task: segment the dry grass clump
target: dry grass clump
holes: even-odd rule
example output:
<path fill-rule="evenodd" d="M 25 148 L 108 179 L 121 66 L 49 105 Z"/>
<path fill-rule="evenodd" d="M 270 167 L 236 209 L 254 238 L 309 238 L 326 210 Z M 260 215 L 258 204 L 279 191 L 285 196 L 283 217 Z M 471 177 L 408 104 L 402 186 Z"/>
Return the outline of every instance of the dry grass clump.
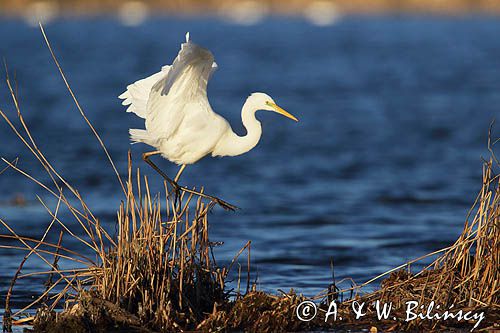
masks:
<path fill-rule="evenodd" d="M 403 271 L 392 274 L 389 279 L 382 282 L 381 290 L 373 296 L 384 301 L 390 301 L 400 308 L 407 302 L 412 300 L 427 305 L 433 302 L 446 309 L 453 305 L 454 312 L 460 309 L 467 311 L 485 311 L 487 320 L 491 323 L 500 323 L 500 176 L 493 173 L 496 164 L 494 154 L 492 158 L 483 165 L 483 186 L 466 220 L 463 232 L 456 242 L 429 266 L 417 274 L 413 274 Z M 408 328 L 422 327 L 426 323 L 433 329 L 447 326 L 452 323 L 441 320 L 427 321 L 414 320 L 408 323 Z"/>
<path fill-rule="evenodd" d="M 335 326 L 348 328 L 357 327 L 369 328 L 373 326 L 389 331 L 397 330 L 432 331 L 449 330 L 453 327 L 470 330 L 477 320 L 467 321 L 442 320 L 443 318 L 406 320 L 407 302 L 415 301 L 424 306 L 423 310 L 419 309 L 414 312 L 426 314 L 429 304 L 434 303 L 434 309 L 429 314 L 442 314 L 446 309 L 456 313 L 461 310 L 464 314 L 469 311 L 477 313 L 484 312 L 485 318 L 481 323 L 480 328 L 488 328 L 500 329 L 500 175 L 494 173 L 500 166 L 489 144 L 492 156 L 490 160 L 483 163 L 483 172 L 482 187 L 467 217 L 462 234 L 453 245 L 417 259 L 389 271 L 361 285 L 348 289 L 320 295 L 316 298 L 325 300 L 329 296 L 350 292 L 357 293 L 355 297 L 343 303 L 339 311 L 344 319 L 342 323 L 335 323 Z M 379 320 L 376 316 L 374 305 L 376 301 L 393 305 L 393 313 L 398 320 L 391 318 Z M 438 254 L 442 254 L 417 274 L 410 273 L 410 265 L 420 260 Z M 352 311 L 348 310 L 353 301 L 368 303 L 366 316 L 356 319 Z M 366 294 L 360 294 L 360 289 L 386 275 L 390 276 L 382 281 L 379 290 Z M 323 313 L 328 302 L 324 302 Z M 326 324 L 317 322 L 321 327 Z"/>
<path fill-rule="evenodd" d="M 279 296 L 272 295 L 257 291 L 252 291 L 243 297 L 238 298 L 223 309 L 214 312 L 206 319 L 198 325 L 197 329 L 206 332 L 235 331 L 258 332 L 290 332 L 303 331 L 314 327 L 307 323 L 297 320 L 295 314 L 298 305 L 306 298 L 291 291 L 290 293 Z"/>
<path fill-rule="evenodd" d="M 217 267 L 211 253 L 211 244 L 209 240 L 207 215 L 214 203 L 204 204 L 200 198 L 194 199 L 192 194 L 187 197 L 183 191 L 175 205 L 175 200 L 165 199 L 165 207 L 163 211 L 160 197 L 152 199 L 145 178 L 145 190 L 141 192 L 141 181 L 138 171 L 137 178 L 137 195 L 133 192 L 131 172 L 129 171 L 126 202 L 121 205 L 118 214 L 118 230 L 117 241 L 104 255 L 101 271 L 93 281 L 93 286 L 100 297 L 119 305 L 131 313 L 137 315 L 142 323 L 148 323 L 149 327 L 160 329 L 184 328 L 192 326 L 203 318 L 207 312 L 211 312 L 215 304 L 225 303 L 224 282 L 226 270 Z M 190 203 L 196 199 L 194 210 L 190 216 Z"/>
<path fill-rule="evenodd" d="M 192 328 L 206 316 L 218 304 L 226 304 L 228 296 L 224 291 L 226 271 L 216 266 L 211 253 L 212 244 L 208 238 L 207 214 L 214 203 L 204 204 L 199 197 L 194 204 L 194 213 L 190 214 L 190 205 L 194 195 L 185 198 L 183 192 L 176 205 L 168 196 L 164 199 L 166 208 L 162 210 L 161 197 L 151 198 L 146 177 L 143 182 L 137 170 L 137 193 L 134 193 L 131 168 L 129 168 L 129 177 L 126 185 L 128 190 L 125 202 L 121 204 L 118 212 L 116 237 L 107 241 L 99 236 L 103 232 L 99 226 L 94 230 L 98 238 L 99 265 L 88 267 L 86 287 L 79 290 L 74 300 L 76 304 L 60 315 L 43 313 L 44 318 L 40 320 L 41 312 L 35 322 L 35 329 L 41 331 L 62 331 L 72 323 L 74 331 L 81 327 L 91 327 L 98 329 L 123 327 L 129 328 L 145 327 L 156 330 L 168 331 Z"/>
<path fill-rule="evenodd" d="M 57 313 L 48 311 L 45 307 L 38 308 L 36 317 L 33 322 L 34 331 L 39 332 L 61 333 L 76 332 L 115 332 L 121 330 L 128 332 L 149 332 L 149 330 L 141 326 L 141 323 L 137 316 L 131 314 L 117 305 L 111 302 L 103 300 L 94 293 L 88 292 L 82 292 L 78 298 L 78 302 L 70 308 L 62 312 Z"/>

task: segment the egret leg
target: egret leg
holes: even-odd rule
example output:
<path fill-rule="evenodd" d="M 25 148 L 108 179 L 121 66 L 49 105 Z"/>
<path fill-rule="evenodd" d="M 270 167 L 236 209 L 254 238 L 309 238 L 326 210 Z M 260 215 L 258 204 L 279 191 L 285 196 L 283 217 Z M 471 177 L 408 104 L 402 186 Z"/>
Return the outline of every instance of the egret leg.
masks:
<path fill-rule="evenodd" d="M 217 203 L 226 210 L 234 211 L 239 208 L 230 204 L 216 197 L 202 193 L 198 191 L 189 189 L 189 188 L 178 185 L 177 182 L 171 179 L 152 162 L 149 157 L 155 155 L 160 154 L 160 151 L 153 151 L 151 152 L 143 153 L 142 158 L 147 163 L 161 176 L 173 187 L 176 192 L 177 197 L 179 190 L 189 193 L 205 198 Z M 179 170 L 181 174 L 183 170 L 185 165 Z M 178 175 L 180 177 L 179 172 Z"/>
<path fill-rule="evenodd" d="M 182 164 L 177 174 L 174 179 L 174 182 L 178 183 L 178 182 L 183 171 L 186 166 L 186 164 Z M 175 201 L 174 202 L 176 206 L 178 202 L 180 197 L 180 192 L 176 191 Z"/>
<path fill-rule="evenodd" d="M 147 163 L 159 174 L 177 191 L 180 189 L 180 186 L 173 180 L 169 177 L 162 171 L 150 160 L 150 156 L 156 155 L 162 153 L 159 151 L 153 151 L 151 152 L 143 153 L 142 157 L 145 162 Z"/>
<path fill-rule="evenodd" d="M 162 153 L 159 151 L 153 151 L 151 152 L 143 153 L 142 157 L 145 162 L 147 163 L 159 174 L 173 187 L 175 193 L 174 206 L 178 207 L 177 206 L 179 200 L 181 187 L 179 186 L 175 180 L 173 180 L 169 177 L 162 171 L 150 160 L 150 156 L 152 156 Z"/>
<path fill-rule="evenodd" d="M 174 182 L 178 183 L 177 182 L 179 181 L 180 177 L 184 170 L 186 166 L 186 164 L 183 164 L 180 168 L 175 178 L 174 177 Z"/>

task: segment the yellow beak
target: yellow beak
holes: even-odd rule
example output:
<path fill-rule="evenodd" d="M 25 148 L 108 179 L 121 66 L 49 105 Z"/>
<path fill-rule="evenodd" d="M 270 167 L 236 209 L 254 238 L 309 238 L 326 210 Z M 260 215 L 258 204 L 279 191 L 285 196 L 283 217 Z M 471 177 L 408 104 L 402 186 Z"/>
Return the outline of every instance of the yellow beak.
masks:
<path fill-rule="evenodd" d="M 297 122 L 298 122 L 298 119 L 294 116 L 283 109 L 279 106 L 273 103 L 269 102 L 268 101 L 268 105 L 272 107 L 276 112 L 280 114 Z"/>

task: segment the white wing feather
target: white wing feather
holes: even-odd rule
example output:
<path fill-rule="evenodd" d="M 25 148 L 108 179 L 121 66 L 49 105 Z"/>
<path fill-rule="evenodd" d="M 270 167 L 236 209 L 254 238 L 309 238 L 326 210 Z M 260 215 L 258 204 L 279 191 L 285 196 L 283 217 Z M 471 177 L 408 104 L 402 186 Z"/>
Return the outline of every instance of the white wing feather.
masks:
<path fill-rule="evenodd" d="M 148 101 L 150 92 L 154 84 L 163 78 L 167 76 L 171 66 L 166 65 L 162 67 L 161 71 L 152 75 L 148 77 L 137 81 L 127 86 L 127 90 L 118 97 L 123 100 L 122 105 L 129 106 L 126 111 L 134 113 L 138 116 L 142 118 L 146 118 L 146 113 L 147 101 Z"/>
<path fill-rule="evenodd" d="M 207 96 L 207 88 L 208 80 L 217 67 L 214 61 L 214 57 L 210 51 L 195 44 L 189 40 L 181 45 L 181 49 L 173 63 L 167 75 L 162 78 L 153 85 L 147 104 L 146 127 L 149 134 L 157 138 L 167 139 L 176 132 L 187 116 L 191 119 L 194 118 L 201 122 L 215 114 L 210 107 Z M 200 107 L 191 107 L 196 104 Z M 193 112 L 197 112 L 196 116 Z"/>
<path fill-rule="evenodd" d="M 159 149 L 164 157 L 178 164 L 190 164 L 195 162 L 212 151 L 222 135 L 230 128 L 229 122 L 211 110 L 207 95 L 207 87 L 208 81 L 217 67 L 211 52 L 191 42 L 187 33 L 185 43 L 181 44 L 181 49 L 171 66 L 165 66 L 162 71 L 128 86 L 127 91 L 119 96 L 124 100 L 123 105 L 130 105 L 127 111 L 132 112 L 145 119 L 145 129 L 130 129 L 130 137 L 133 142 L 142 142 Z"/>

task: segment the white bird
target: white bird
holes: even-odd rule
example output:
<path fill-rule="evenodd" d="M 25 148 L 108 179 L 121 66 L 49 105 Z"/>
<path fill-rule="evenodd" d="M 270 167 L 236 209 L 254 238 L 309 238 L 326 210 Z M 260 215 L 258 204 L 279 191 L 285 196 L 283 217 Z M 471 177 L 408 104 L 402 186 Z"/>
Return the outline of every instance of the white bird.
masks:
<path fill-rule="evenodd" d="M 178 190 L 177 182 L 186 165 L 194 163 L 209 154 L 213 156 L 236 156 L 246 153 L 257 145 L 262 135 L 261 123 L 255 117 L 256 111 L 262 110 L 275 112 L 294 120 L 299 121 L 295 117 L 278 106 L 271 97 L 264 93 L 252 93 L 247 99 L 242 108 L 241 115 L 243 124 L 247 132 L 244 136 L 237 135 L 232 129 L 228 121 L 212 110 L 207 95 L 207 84 L 217 65 L 210 51 L 191 42 L 187 32 L 186 39 L 172 65 L 163 66 L 161 71 L 128 86 L 126 91 L 118 97 L 124 100 L 122 104 L 128 106 L 127 112 L 132 112 L 145 120 L 145 129 L 130 129 L 130 138 L 133 143 L 141 142 L 154 147 L 155 151 L 144 153 L 143 158 L 173 186 Z M 173 181 L 162 172 L 150 161 L 149 156 L 160 154 L 168 160 L 181 166 Z M 222 200 L 206 195 L 201 195 L 213 199 L 226 208 L 230 208 Z M 183 190 L 200 195 L 201 193 L 183 188 Z"/>

